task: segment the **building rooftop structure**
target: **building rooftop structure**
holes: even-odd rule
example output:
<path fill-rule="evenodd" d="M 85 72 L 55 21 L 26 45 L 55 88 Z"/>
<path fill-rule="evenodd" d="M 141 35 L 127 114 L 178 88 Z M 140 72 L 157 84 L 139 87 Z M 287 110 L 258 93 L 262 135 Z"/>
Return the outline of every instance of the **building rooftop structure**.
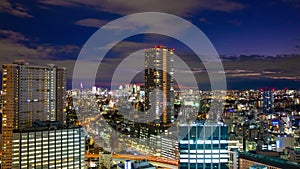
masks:
<path fill-rule="evenodd" d="M 293 163 L 287 160 L 279 158 L 268 156 L 261 155 L 247 152 L 242 152 L 239 156 L 239 158 L 245 159 L 258 162 L 263 164 L 267 164 L 268 165 L 285 169 L 287 168 L 292 169 L 300 169 L 300 165 L 296 163 Z"/>
<path fill-rule="evenodd" d="M 259 165 L 260 164 L 256 164 L 252 166 L 251 165 L 250 169 L 267 169 L 267 166 Z"/>
<path fill-rule="evenodd" d="M 127 162 L 126 160 L 125 164 L 122 163 L 118 164 L 118 167 L 124 169 L 130 168 L 133 169 L 154 169 L 155 167 L 155 166 L 151 164 L 146 160 L 141 160 L 133 161 L 133 162 L 128 160 Z M 130 165 L 129 167 L 126 165 Z"/>
<path fill-rule="evenodd" d="M 184 126 L 199 126 L 214 125 L 227 126 L 225 123 L 221 122 L 217 122 L 209 120 L 204 120 L 202 121 L 196 121 L 193 123 L 184 123 L 179 125 Z"/>
<path fill-rule="evenodd" d="M 13 132 L 15 133 L 19 133 L 32 132 L 37 131 L 54 130 L 58 130 L 72 128 L 79 128 L 82 126 L 69 126 L 61 124 L 61 122 L 59 121 L 41 121 L 37 120 L 33 122 L 31 127 L 19 129 L 14 129 Z"/>

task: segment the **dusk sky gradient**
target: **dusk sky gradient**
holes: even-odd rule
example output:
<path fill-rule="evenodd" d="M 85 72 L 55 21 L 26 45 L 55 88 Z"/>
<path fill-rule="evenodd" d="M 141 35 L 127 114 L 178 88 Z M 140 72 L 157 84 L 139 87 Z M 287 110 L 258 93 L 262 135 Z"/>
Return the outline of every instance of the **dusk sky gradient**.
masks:
<path fill-rule="evenodd" d="M 73 67 L 81 48 L 89 38 L 93 34 L 102 26 L 109 22 L 126 15 L 138 12 L 160 12 L 169 13 L 184 18 L 192 23 L 205 33 L 221 56 L 260 55 L 265 57 L 259 58 L 232 60 L 231 58 L 223 62 L 227 78 L 228 86 L 233 89 L 256 88 L 270 86 L 281 88 L 285 87 L 298 88 L 300 80 L 300 37 L 300 0 L 285 0 L 263 1 L 256 0 L 246 1 L 216 0 L 192 0 L 188 1 L 170 0 L 161 1 L 155 0 L 134 0 L 130 1 L 114 0 L 102 0 L 98 1 L 90 0 L 28 0 L 24 1 L 20 0 L 13 1 L 7 0 L 0 0 L 0 64 L 9 63 L 16 59 L 25 59 L 32 63 L 37 64 L 41 63 L 46 64 L 50 62 L 68 68 L 68 78 L 70 82 Z M 125 40 L 107 55 L 107 59 L 115 58 L 119 63 L 122 58 L 122 49 L 132 52 L 136 49 L 149 48 L 156 43 L 176 48 L 181 53 L 189 53 L 189 49 L 173 39 L 154 35 L 138 35 Z M 103 84 L 109 81 L 109 76 L 99 75 L 99 81 Z M 291 55 L 280 59 L 266 58 L 266 56 Z M 105 62 L 102 68 L 102 72 L 111 72 Z M 208 86 L 207 79 L 204 74 L 202 86 Z M 203 74 L 195 72 L 201 79 Z M 204 66 L 194 66 L 198 70 Z M 262 68 L 260 65 L 261 61 L 265 63 Z M 174 27 L 183 25 L 173 25 Z"/>

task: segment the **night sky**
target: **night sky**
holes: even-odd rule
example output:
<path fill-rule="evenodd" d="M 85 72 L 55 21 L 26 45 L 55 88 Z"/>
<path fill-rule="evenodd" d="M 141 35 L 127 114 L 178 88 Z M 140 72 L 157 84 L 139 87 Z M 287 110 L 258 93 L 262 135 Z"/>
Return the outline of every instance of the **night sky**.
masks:
<path fill-rule="evenodd" d="M 17 59 L 24 59 L 33 64 L 45 64 L 52 63 L 68 68 L 68 88 L 71 88 L 72 72 L 75 62 L 83 45 L 100 27 L 123 16 L 140 12 L 162 12 L 172 14 L 186 19 L 203 31 L 210 40 L 224 61 L 224 67 L 227 78 L 228 88 L 237 89 L 268 87 L 283 88 L 300 88 L 300 0 L 285 0 L 263 1 L 256 0 L 246 1 L 214 0 L 192 0 L 188 1 L 174 0 L 159 1 L 155 0 L 134 0 L 130 1 L 118 0 L 101 0 L 97 1 L 91 0 L 22 0 L 16 1 L 0 0 L 0 64 L 9 63 Z M 190 49 L 174 39 L 156 35 L 137 35 L 124 40 L 115 47 L 105 56 L 105 60 L 97 79 L 97 84 L 104 87 L 109 83 L 113 66 L 107 65 L 118 65 L 123 58 L 138 49 L 149 48 L 156 44 L 162 44 L 176 49 L 179 56 L 190 55 Z M 201 89 L 209 89 L 209 84 L 205 72 L 194 71 Z M 197 65 L 189 64 L 194 70 L 204 69 L 201 64 Z M 187 62 L 193 62 L 192 60 L 187 58 Z"/>

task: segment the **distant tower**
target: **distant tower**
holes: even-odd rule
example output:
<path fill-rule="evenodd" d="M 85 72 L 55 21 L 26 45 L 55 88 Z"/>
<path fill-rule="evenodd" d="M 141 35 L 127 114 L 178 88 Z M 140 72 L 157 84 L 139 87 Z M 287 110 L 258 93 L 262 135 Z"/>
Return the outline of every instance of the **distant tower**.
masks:
<path fill-rule="evenodd" d="M 156 118 L 155 123 L 166 124 L 172 123 L 174 120 L 173 100 L 174 100 L 173 76 L 174 70 L 173 66 L 174 58 L 174 50 L 167 48 L 163 46 L 155 46 L 152 48 L 145 50 L 145 108 L 155 114 Z"/>
<path fill-rule="evenodd" d="M 30 65 L 22 60 L 20 61 L 16 61 L 12 64 L 4 64 L 2 68 L 2 87 L 3 93 L 2 97 L 3 101 L 3 120 L 2 131 L 3 135 L 2 144 L 2 168 L 11 168 L 12 148 L 12 135 L 14 129 L 23 129 L 31 126 L 35 120 L 46 121 L 59 121 L 63 124 L 65 120 L 64 111 L 63 113 L 66 85 L 66 68 L 60 68 L 51 64 L 47 66 L 36 66 Z"/>
<path fill-rule="evenodd" d="M 263 113 L 265 114 L 269 114 L 273 113 L 274 109 L 274 94 L 273 96 L 274 88 L 273 90 L 265 89 L 266 90 L 262 90 L 263 109 Z"/>
<path fill-rule="evenodd" d="M 80 90 L 82 93 L 83 89 L 83 83 L 81 81 L 80 86 Z"/>

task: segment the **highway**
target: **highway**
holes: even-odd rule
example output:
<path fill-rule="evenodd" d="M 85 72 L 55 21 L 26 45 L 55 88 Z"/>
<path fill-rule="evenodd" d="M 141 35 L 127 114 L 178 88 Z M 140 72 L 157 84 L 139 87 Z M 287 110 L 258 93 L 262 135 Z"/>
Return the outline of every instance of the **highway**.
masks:
<path fill-rule="evenodd" d="M 117 159 L 138 160 L 143 160 L 145 159 L 152 163 L 154 164 L 152 165 L 156 165 L 164 167 L 177 169 L 178 167 L 178 161 L 176 160 L 165 159 L 163 158 L 152 156 L 137 155 L 125 154 L 113 154 L 112 157 L 113 159 Z M 86 158 L 99 158 L 99 154 L 86 154 Z"/>

